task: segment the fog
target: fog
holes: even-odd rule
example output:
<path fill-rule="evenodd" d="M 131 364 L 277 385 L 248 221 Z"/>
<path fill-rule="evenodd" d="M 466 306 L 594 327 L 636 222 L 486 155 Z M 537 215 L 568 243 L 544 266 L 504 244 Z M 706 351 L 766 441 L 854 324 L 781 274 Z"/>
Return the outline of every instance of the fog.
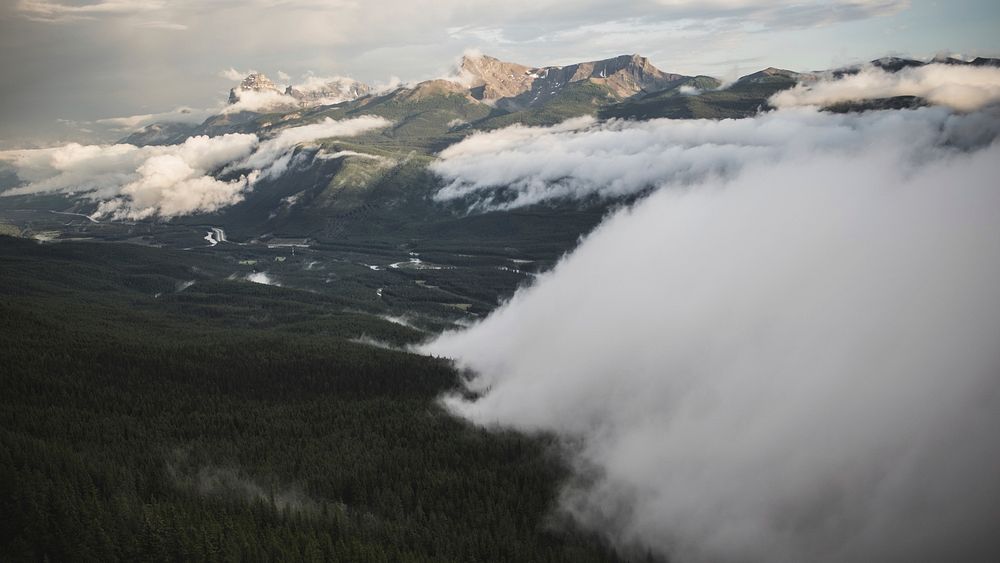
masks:
<path fill-rule="evenodd" d="M 287 167 L 287 161 L 281 162 L 282 157 L 290 157 L 290 150 L 302 143 L 306 143 L 325 138 L 342 137 L 350 137 L 390 126 L 391 122 L 381 117 L 368 115 L 341 121 L 326 118 L 318 123 L 284 129 L 272 138 L 262 142 L 254 153 L 241 162 L 234 165 L 237 169 L 263 169 L 274 166 L 279 174 Z"/>
<path fill-rule="evenodd" d="M 268 285 L 280 286 L 281 285 L 276 279 L 266 272 L 253 272 L 246 275 L 244 279 L 253 283 Z"/>
<path fill-rule="evenodd" d="M 157 216 L 167 218 L 198 213 L 209 213 L 242 201 L 258 179 L 279 176 L 288 169 L 297 146 L 324 138 L 353 136 L 390 125 L 388 121 L 377 117 L 364 116 L 342 121 L 327 119 L 319 123 L 284 129 L 271 138 L 262 140 L 253 134 L 229 134 L 215 137 L 194 136 L 177 145 L 139 147 L 127 144 L 105 145 L 89 145 L 71 144 L 56 148 L 0 151 L 0 161 L 12 167 L 23 184 L 0 193 L 4 196 L 56 193 L 76 195 L 98 203 L 93 218 L 143 219 Z M 217 179 L 219 169 L 224 169 L 228 179 Z"/>
<path fill-rule="evenodd" d="M 504 169 L 520 191 L 532 177 L 535 195 L 554 189 L 597 193 L 621 174 L 643 174 L 633 185 L 665 186 L 612 216 L 557 265 L 479 324 L 442 335 L 419 348 L 424 353 L 451 357 L 469 376 L 469 394 L 444 397 L 447 409 L 477 424 L 560 436 L 573 473 L 554 509 L 624 548 L 637 547 L 680 562 L 996 561 L 1000 555 L 995 523 L 1000 520 L 1000 448 L 995 434 L 1000 423 L 1000 162 L 996 114 L 959 115 L 936 108 L 846 116 L 787 110 L 737 122 L 617 124 L 496 132 L 473 142 L 497 141 L 500 164 L 485 161 L 479 174 L 469 164 L 460 177 L 500 183 Z M 538 163 L 548 154 L 557 173 Z M 700 154 L 693 144 L 710 143 Z"/>
<path fill-rule="evenodd" d="M 944 142 L 979 143 L 991 138 L 997 118 L 996 114 L 956 115 L 942 106 L 914 112 L 886 112 L 833 115 L 810 108 L 796 108 L 766 113 L 754 119 L 724 120 L 680 120 L 662 119 L 639 122 L 619 121 L 598 122 L 591 118 L 578 118 L 553 127 L 515 127 L 474 134 L 441 152 L 431 169 L 444 179 L 445 185 L 435 196 L 438 200 L 466 202 L 473 210 L 510 209 L 560 199 L 615 198 L 637 194 L 654 187 L 699 182 L 712 177 L 732 177 L 748 164 L 775 163 L 790 156 L 830 151 L 858 151 L 875 144 L 901 139 L 914 146 L 912 153 L 918 160 L 920 148 Z"/>
<path fill-rule="evenodd" d="M 776 107 L 787 107 L 805 105 L 826 106 L 842 102 L 900 96 L 915 96 L 923 98 L 934 104 L 943 105 L 962 111 L 972 111 L 1000 102 L 1000 68 L 984 66 L 979 67 L 944 64 L 930 64 L 919 67 L 909 67 L 893 73 L 871 66 L 862 68 L 858 73 L 837 78 L 828 77 L 816 82 L 802 83 L 793 88 L 779 92 L 771 98 L 770 103 Z"/>

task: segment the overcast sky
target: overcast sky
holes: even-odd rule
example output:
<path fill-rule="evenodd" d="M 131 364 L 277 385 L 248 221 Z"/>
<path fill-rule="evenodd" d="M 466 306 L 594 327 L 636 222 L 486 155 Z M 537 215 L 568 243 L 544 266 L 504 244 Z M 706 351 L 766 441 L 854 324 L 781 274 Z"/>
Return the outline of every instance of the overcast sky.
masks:
<path fill-rule="evenodd" d="M 346 75 L 370 82 L 387 82 L 392 76 L 408 81 L 445 74 L 466 48 L 530 65 L 563 64 L 630 53 L 646 54 L 661 70 L 728 77 L 772 65 L 797 70 L 819 69 L 895 53 L 927 57 L 943 52 L 995 56 L 1000 54 L 1000 4 L 993 0 L 610 0 L 514 0 L 483 2 L 472 0 L 5 0 L 0 7 L 0 147 L 62 141 L 94 119 L 168 111 L 180 106 L 204 108 L 219 104 L 232 82 L 221 76 L 223 69 L 260 70 L 276 78 L 281 72 L 295 80 L 310 72 L 320 75 Z"/>

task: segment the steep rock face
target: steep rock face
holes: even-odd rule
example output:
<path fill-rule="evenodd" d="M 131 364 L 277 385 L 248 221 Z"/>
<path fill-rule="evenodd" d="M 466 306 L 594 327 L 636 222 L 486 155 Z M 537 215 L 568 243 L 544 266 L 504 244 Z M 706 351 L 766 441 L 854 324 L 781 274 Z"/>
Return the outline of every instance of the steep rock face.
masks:
<path fill-rule="evenodd" d="M 262 73 L 251 73 L 236 87 L 230 90 L 229 103 L 233 104 L 239 101 L 241 93 L 250 91 L 255 92 L 269 92 L 282 93 L 275 83 Z"/>
<path fill-rule="evenodd" d="M 242 90 L 264 91 L 267 90 L 278 90 L 277 85 L 262 73 L 251 73 L 242 81 L 239 87 Z"/>
<path fill-rule="evenodd" d="M 533 81 L 537 78 L 536 70 L 519 64 L 504 62 L 492 57 L 484 56 L 463 56 L 460 65 L 460 82 L 469 87 L 474 97 L 483 100 L 491 101 L 518 96 L 531 89 Z"/>
<path fill-rule="evenodd" d="M 661 90 L 669 87 L 674 83 L 687 77 L 682 75 L 662 72 L 650 63 L 647 58 L 636 55 L 623 55 L 616 58 L 592 62 L 582 63 L 566 68 L 573 70 L 573 75 L 569 78 L 570 82 L 589 79 L 597 83 L 606 85 L 618 96 L 624 98 L 643 92 L 649 92 Z"/>
<path fill-rule="evenodd" d="M 537 68 L 506 62 L 487 56 L 464 56 L 460 65 L 459 82 L 468 87 L 473 98 L 496 104 L 507 109 L 519 109 L 540 104 L 572 83 L 587 81 L 604 86 L 618 98 L 626 98 L 642 92 L 650 92 L 664 89 L 688 77 L 660 71 L 645 58 L 638 55 L 624 55 L 614 58 L 562 66 L 553 66 Z"/>

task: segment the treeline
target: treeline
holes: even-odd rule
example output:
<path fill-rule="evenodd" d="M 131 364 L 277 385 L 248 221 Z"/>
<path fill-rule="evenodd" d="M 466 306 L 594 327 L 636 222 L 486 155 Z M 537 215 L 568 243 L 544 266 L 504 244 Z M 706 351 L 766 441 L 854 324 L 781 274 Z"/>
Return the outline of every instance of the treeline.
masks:
<path fill-rule="evenodd" d="M 616 555 L 595 537 L 576 531 L 552 512 L 565 471 L 546 438 L 476 429 L 447 415 L 435 402 L 440 393 L 457 388 L 455 373 L 444 361 L 362 346 L 343 339 L 355 328 L 381 338 L 406 340 L 402 328 L 320 308 L 319 333 L 302 328 L 300 295 L 271 288 L 251 289 L 237 282 L 204 284 L 163 300 L 145 294 L 176 266 L 156 263 L 156 250 L 127 248 L 119 268 L 116 245 L 61 245 L 59 260 L 44 254 L 52 249 L 0 239 L 0 560 L 19 561 L 612 561 Z M 240 321 L 200 314 L 213 299 Z M 244 316 L 263 309 L 271 315 L 256 326 Z M 152 277 L 139 290 L 130 286 L 135 275 Z M 293 316 L 282 320 L 280 302 L 285 298 Z"/>

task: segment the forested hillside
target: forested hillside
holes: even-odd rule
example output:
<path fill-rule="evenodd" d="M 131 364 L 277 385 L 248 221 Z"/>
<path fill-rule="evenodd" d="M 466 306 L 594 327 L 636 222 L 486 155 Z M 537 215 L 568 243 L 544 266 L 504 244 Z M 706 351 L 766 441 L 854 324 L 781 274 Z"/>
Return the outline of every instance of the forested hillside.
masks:
<path fill-rule="evenodd" d="M 201 281 L 180 291 L 174 280 L 183 270 L 212 274 L 213 261 L 176 252 L 125 245 L 66 243 L 48 246 L 0 236 L 0 352 L 4 365 L 0 386 L 0 553 L 9 561 L 610 561 L 616 557 L 593 537 L 579 533 L 551 511 L 564 473 L 550 439 L 474 428 L 449 416 L 435 402 L 440 393 L 457 388 L 457 375 L 445 361 L 353 343 L 361 335 L 399 344 L 419 339 L 419 332 L 344 308 L 343 303 L 311 293 L 235 281 Z"/>

